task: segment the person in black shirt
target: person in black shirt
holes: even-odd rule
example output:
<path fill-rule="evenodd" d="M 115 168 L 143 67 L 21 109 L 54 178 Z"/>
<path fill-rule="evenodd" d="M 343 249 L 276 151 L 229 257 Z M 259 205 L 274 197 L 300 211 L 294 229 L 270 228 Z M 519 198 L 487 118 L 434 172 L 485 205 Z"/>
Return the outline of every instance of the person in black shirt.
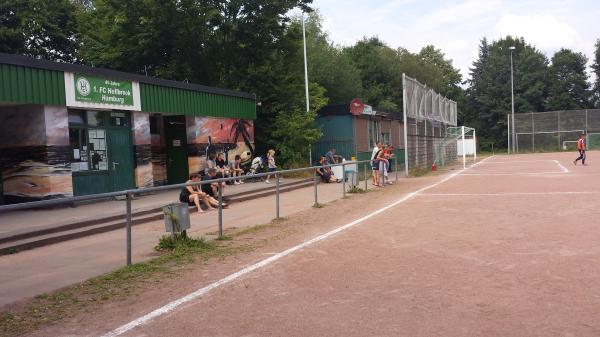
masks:
<path fill-rule="evenodd" d="M 201 185 L 202 191 L 208 195 L 216 200 L 216 199 L 218 195 L 219 183 L 214 182 L 214 183 L 207 184 L 203 184 Z M 204 176 L 202 180 L 205 181 L 216 179 L 218 179 L 217 170 L 214 168 L 212 168 L 208 170 L 208 174 Z M 223 203 L 223 207 L 229 206 L 225 203 Z M 224 184 L 222 182 L 221 185 L 221 189 Z M 218 200 L 217 203 L 218 205 Z"/>
<path fill-rule="evenodd" d="M 213 209 L 218 205 L 218 201 L 210 196 L 206 193 L 201 190 L 198 185 L 186 186 L 182 188 L 179 198 L 180 202 L 189 204 L 190 205 L 195 205 L 199 214 L 204 212 L 200 206 L 200 199 L 206 205 L 209 210 Z M 200 174 L 191 174 L 190 179 L 186 183 L 195 183 L 200 181 Z"/>

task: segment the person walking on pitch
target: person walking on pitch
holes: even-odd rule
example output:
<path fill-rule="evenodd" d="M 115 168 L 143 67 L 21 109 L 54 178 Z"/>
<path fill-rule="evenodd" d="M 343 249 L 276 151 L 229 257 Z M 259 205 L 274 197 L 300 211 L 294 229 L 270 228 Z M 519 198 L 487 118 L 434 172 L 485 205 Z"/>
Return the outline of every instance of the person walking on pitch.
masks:
<path fill-rule="evenodd" d="M 582 164 L 585 165 L 586 155 L 586 142 L 585 138 L 586 136 L 585 134 L 581 134 L 577 142 L 577 148 L 580 155 L 579 156 L 573 163 L 576 165 L 579 160 L 582 160 Z"/>

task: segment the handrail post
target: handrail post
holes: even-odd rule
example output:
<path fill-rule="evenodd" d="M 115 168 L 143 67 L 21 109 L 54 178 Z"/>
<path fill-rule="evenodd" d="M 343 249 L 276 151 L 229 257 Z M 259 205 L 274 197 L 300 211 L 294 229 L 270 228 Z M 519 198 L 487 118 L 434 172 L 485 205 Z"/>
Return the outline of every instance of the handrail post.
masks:
<path fill-rule="evenodd" d="M 367 162 L 364 163 L 364 168 L 365 184 L 365 191 L 369 190 L 368 189 L 368 179 L 369 181 L 367 166 Z"/>
<path fill-rule="evenodd" d="M 132 196 L 131 192 L 127 192 L 126 197 L 126 262 L 127 266 L 132 265 L 132 234 L 131 230 L 132 222 Z"/>
<path fill-rule="evenodd" d="M 345 164 L 342 164 L 342 170 L 343 170 L 342 174 L 342 178 L 343 194 L 343 198 L 346 198 L 346 179 Z"/>
<path fill-rule="evenodd" d="M 276 182 L 275 186 L 276 188 L 276 219 L 279 219 L 280 217 L 280 181 L 279 174 L 277 173 L 275 174 Z"/>
<path fill-rule="evenodd" d="M 223 210 L 222 203 L 223 205 L 222 198 L 222 188 L 221 184 L 222 180 L 219 180 L 218 184 L 217 182 L 218 188 L 218 222 L 217 239 L 221 239 L 223 234 L 222 221 L 222 208 Z"/>
<path fill-rule="evenodd" d="M 313 177 L 314 195 L 314 206 L 317 206 L 318 204 L 318 200 L 317 183 L 317 179 L 316 168 L 313 173 Z"/>

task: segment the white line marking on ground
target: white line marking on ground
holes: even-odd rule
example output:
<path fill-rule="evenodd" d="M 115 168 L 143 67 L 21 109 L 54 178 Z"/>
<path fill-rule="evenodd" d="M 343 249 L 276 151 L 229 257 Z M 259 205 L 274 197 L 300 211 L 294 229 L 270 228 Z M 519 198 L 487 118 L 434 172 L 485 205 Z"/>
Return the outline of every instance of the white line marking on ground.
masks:
<path fill-rule="evenodd" d="M 580 194 L 583 195 L 596 194 L 600 194 L 600 191 L 556 191 L 554 192 L 518 192 L 496 193 L 422 193 L 419 195 L 420 197 L 429 196 L 528 196 L 551 195 L 576 195 Z"/>
<path fill-rule="evenodd" d="M 554 175 L 563 174 L 567 172 L 559 172 L 553 171 L 551 172 L 544 172 L 522 173 L 466 173 L 461 175 L 464 176 L 520 176 L 524 175 L 528 176 L 533 175 L 533 176 L 538 175 L 543 175 L 556 174 Z"/>
<path fill-rule="evenodd" d="M 156 318 L 172 311 L 181 305 L 196 299 L 216 288 L 229 283 L 245 275 L 270 264 L 301 249 L 328 238 L 336 234 L 363 222 L 368 219 L 383 212 L 408 200 L 422 192 L 438 186 L 467 170 L 479 164 L 492 157 L 488 157 L 466 169 L 458 171 L 431 185 L 422 188 L 410 193 L 396 201 L 386 206 L 363 217 L 304 242 L 240 270 L 230 275 L 169 303 L 116 329 L 101 336 L 104 337 L 115 337 L 147 323 Z"/>
<path fill-rule="evenodd" d="M 566 167 L 561 164 L 558 160 L 554 160 L 555 163 L 562 169 L 564 173 L 568 173 L 569 171 Z"/>
<path fill-rule="evenodd" d="M 522 163 L 541 162 L 555 161 L 556 160 L 549 159 L 545 159 L 543 160 L 508 160 L 500 161 L 496 160 L 492 161 L 489 161 L 485 164 L 505 164 Z"/>

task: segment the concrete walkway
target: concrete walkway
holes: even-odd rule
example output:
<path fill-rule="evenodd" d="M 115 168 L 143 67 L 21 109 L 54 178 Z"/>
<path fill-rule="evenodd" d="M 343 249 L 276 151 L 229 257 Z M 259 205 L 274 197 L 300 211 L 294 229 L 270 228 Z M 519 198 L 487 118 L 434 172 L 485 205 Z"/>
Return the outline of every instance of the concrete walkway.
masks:
<path fill-rule="evenodd" d="M 0 307 L 21 300 L 68 286 L 125 266 L 126 251 L 125 230 L 123 229 L 55 244 L 26 251 L 11 255 L 0 256 Z M 270 222 L 275 216 L 275 196 L 269 196 L 246 201 L 236 204 L 223 211 L 223 220 L 224 228 L 241 228 Z M 112 201 L 104 203 L 83 206 L 72 209 L 61 209 L 46 211 L 30 211 L 15 217 L 15 223 L 22 225 L 37 221 L 42 221 L 59 223 L 72 220 L 78 216 L 83 217 L 110 211 L 114 212 L 124 208 L 124 201 Z M 161 236 L 165 234 L 164 225 L 161 220 L 133 227 L 132 254 L 134 263 L 144 261 L 156 255 L 154 248 Z M 312 207 L 314 200 L 313 187 L 306 187 L 282 194 L 280 200 L 280 216 L 285 217 Z M 187 232 L 192 236 L 200 236 L 216 230 L 217 212 L 212 211 L 202 214 L 191 214 L 192 229 Z M 342 184 L 318 184 L 318 198 L 320 203 L 326 203 L 342 197 Z M 147 196 L 134 202 L 134 207 L 145 207 L 152 203 L 176 200 L 177 190 L 159 195 Z M 230 192 L 234 189 L 251 188 L 252 183 L 238 186 L 229 186 Z M 0 220 L 3 226 L 8 226 L 5 219 Z M 264 183 L 255 183 L 264 186 Z"/>
<path fill-rule="evenodd" d="M 14 235 L 32 231 L 56 227 L 72 222 L 80 222 L 113 215 L 121 215 L 125 216 L 125 209 L 126 205 L 124 200 L 109 200 L 80 205 L 74 207 L 64 206 L 48 209 L 38 209 L 18 211 L 6 213 L 0 213 L 0 238 L 8 237 Z M 170 203 L 178 202 L 180 190 L 175 189 L 137 197 L 132 203 L 132 210 L 134 211 L 161 207 Z M 274 188 L 274 184 L 269 185 L 263 182 L 255 182 L 253 183 L 246 183 L 239 185 L 227 185 L 224 191 L 226 196 L 241 193 L 247 193 L 268 187 Z M 282 186 L 300 181 L 303 179 L 292 178 L 282 180 Z"/>

